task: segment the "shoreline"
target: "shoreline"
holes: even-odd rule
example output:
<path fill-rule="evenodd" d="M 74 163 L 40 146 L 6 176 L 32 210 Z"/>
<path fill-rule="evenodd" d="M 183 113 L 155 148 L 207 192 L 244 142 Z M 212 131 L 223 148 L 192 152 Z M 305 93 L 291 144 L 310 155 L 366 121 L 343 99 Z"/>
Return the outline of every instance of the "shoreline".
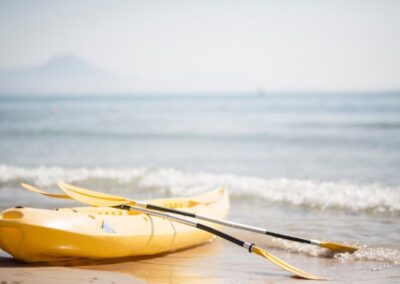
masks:
<path fill-rule="evenodd" d="M 298 283 L 305 280 L 298 279 L 254 254 L 249 254 L 241 248 L 229 244 L 217 239 L 210 243 L 186 249 L 160 255 L 119 259 L 92 260 L 88 259 L 47 264 L 27 264 L 14 260 L 4 252 L 0 252 L 0 282 L 11 283 L 70 283 L 202 283 L 206 282 L 213 283 Z M 333 283 L 351 283 L 355 282 L 378 283 L 397 283 L 399 276 L 398 265 L 380 262 L 362 261 L 345 261 L 330 257 L 315 257 L 299 253 L 292 253 L 280 249 L 270 248 L 259 239 L 258 243 L 275 255 L 291 264 L 316 275 L 326 278 Z"/>

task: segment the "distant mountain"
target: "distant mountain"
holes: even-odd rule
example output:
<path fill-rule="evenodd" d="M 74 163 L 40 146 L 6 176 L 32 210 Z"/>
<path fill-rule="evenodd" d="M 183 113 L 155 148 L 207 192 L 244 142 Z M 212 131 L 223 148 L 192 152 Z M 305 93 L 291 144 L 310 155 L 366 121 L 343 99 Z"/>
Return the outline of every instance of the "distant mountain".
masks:
<path fill-rule="evenodd" d="M 5 95 L 19 94 L 23 95 L 36 94 L 99 94 L 127 92 L 132 89 L 132 83 L 128 79 L 120 77 L 99 68 L 74 55 L 71 54 L 55 57 L 45 64 L 41 66 L 23 69 L 19 69 L 8 71 L 0 71 L 0 94 Z"/>

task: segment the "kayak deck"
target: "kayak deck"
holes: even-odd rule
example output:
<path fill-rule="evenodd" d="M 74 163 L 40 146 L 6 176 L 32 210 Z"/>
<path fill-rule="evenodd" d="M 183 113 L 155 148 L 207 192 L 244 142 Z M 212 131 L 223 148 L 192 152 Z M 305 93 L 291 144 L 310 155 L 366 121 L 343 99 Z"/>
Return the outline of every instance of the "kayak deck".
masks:
<path fill-rule="evenodd" d="M 2 212 L 0 216 L 0 248 L 11 254 L 15 258 L 28 262 L 49 261 L 72 258 L 113 258 L 144 255 L 152 255 L 188 247 L 206 242 L 213 238 L 211 234 L 186 225 L 173 222 L 166 219 L 136 212 L 107 207 L 77 207 L 75 208 L 62 208 L 53 210 L 29 208 L 11 208 Z M 216 218 L 225 218 L 229 209 L 229 199 L 227 191 L 221 188 L 204 194 L 190 198 L 175 198 L 146 201 L 152 204 L 210 216 Z"/>

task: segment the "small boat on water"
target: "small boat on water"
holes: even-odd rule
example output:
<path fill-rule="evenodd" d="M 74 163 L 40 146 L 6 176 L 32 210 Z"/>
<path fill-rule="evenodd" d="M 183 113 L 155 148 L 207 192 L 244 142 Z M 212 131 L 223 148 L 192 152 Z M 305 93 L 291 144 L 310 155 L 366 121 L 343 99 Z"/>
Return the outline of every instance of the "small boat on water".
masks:
<path fill-rule="evenodd" d="M 43 209 L 16 207 L 0 212 L 0 248 L 7 252 L 17 259 L 28 262 L 53 261 L 77 258 L 92 258 L 96 259 L 135 256 L 152 255 L 189 247 L 209 241 L 214 236 L 207 232 L 163 218 L 148 215 L 143 213 L 108 207 L 83 207 L 48 209 Z M 226 190 L 220 188 L 201 195 L 188 198 L 175 198 L 148 200 L 151 204 L 209 216 L 215 218 L 224 219 L 227 215 L 229 208 L 229 197 Z"/>

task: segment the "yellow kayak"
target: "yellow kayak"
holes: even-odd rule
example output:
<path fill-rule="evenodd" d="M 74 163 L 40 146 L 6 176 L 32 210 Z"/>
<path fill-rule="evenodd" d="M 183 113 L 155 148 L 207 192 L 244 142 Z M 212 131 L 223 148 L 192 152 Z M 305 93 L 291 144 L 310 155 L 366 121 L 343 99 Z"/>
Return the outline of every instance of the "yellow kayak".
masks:
<path fill-rule="evenodd" d="M 0 248 L 7 252 L 17 259 L 28 262 L 51 261 L 73 258 L 113 258 L 144 255 L 152 255 L 197 245 L 208 241 L 214 236 L 204 231 L 182 224 L 176 223 L 163 218 L 151 216 L 136 212 L 107 207 L 78 207 L 74 208 L 61 208 L 52 210 L 29 208 L 11 208 L 2 212 L 0 216 Z M 229 199 L 227 191 L 221 188 L 204 194 L 189 198 L 175 198 L 152 200 L 147 202 L 157 205 L 210 216 L 216 218 L 225 218 L 229 209 Z"/>

